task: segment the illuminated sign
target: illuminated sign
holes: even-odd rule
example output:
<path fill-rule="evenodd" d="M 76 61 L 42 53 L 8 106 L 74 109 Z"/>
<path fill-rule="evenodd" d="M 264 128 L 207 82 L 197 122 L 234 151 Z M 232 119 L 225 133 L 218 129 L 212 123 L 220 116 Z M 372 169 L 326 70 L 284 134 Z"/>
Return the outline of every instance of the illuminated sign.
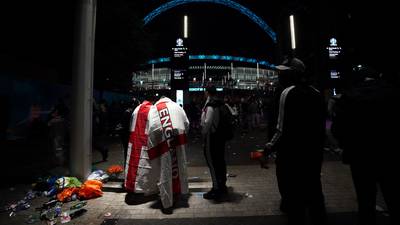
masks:
<path fill-rule="evenodd" d="M 184 45 L 184 41 L 182 38 L 178 38 L 176 41 L 175 47 L 172 48 L 171 67 L 171 88 L 177 90 L 175 89 L 183 90 L 187 89 L 188 83 L 187 79 L 188 65 L 189 57 L 187 53 L 187 49 Z"/>
<path fill-rule="evenodd" d="M 183 47 L 183 39 L 179 38 L 176 40 L 176 46 L 179 47 Z"/>
<path fill-rule="evenodd" d="M 183 90 L 176 90 L 176 103 L 180 105 L 181 106 L 183 106 L 184 101 L 183 100 Z"/>
<path fill-rule="evenodd" d="M 329 54 L 329 58 L 332 59 L 336 59 L 339 54 L 341 53 L 342 49 L 341 47 L 337 45 L 337 40 L 335 38 L 331 38 L 330 40 L 330 44 L 327 48 Z"/>
<path fill-rule="evenodd" d="M 173 75 L 173 79 L 178 80 L 182 80 L 184 79 L 185 71 L 181 70 L 174 70 L 173 73 L 174 73 Z"/>
<path fill-rule="evenodd" d="M 336 79 L 340 78 L 340 72 L 335 70 L 331 70 L 330 72 L 330 76 L 332 79 Z"/>
<path fill-rule="evenodd" d="M 205 88 L 195 87 L 191 88 L 189 88 L 189 92 L 192 92 L 205 91 Z M 223 88 L 216 88 L 216 91 L 223 91 Z"/>

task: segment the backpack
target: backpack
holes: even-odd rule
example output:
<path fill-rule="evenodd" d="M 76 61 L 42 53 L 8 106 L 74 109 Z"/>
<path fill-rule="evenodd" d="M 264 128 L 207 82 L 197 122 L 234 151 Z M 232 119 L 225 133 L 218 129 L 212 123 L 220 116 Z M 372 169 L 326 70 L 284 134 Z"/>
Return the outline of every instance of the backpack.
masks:
<path fill-rule="evenodd" d="M 219 122 L 216 128 L 216 133 L 219 137 L 223 138 L 224 141 L 227 141 L 233 139 L 234 135 L 234 117 L 231 112 L 227 105 L 223 103 L 221 103 L 216 106 L 212 106 L 219 109 Z"/>

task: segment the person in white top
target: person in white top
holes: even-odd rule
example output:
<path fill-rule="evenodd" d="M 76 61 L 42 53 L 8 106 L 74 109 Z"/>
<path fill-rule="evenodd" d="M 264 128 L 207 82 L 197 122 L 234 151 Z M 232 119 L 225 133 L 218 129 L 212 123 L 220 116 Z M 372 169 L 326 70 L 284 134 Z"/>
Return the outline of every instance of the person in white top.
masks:
<path fill-rule="evenodd" d="M 213 86 L 207 88 L 205 93 L 207 98 L 205 105 L 203 108 L 201 118 L 202 133 L 204 140 L 204 152 L 205 156 L 210 172 L 212 180 L 212 189 L 208 192 L 203 195 L 203 198 L 208 199 L 213 199 L 217 200 L 223 197 L 227 194 L 226 180 L 226 176 L 225 147 L 225 141 L 216 133 L 216 129 L 220 120 L 219 115 L 219 111 L 218 106 L 224 103 L 216 98 L 216 88 Z"/>

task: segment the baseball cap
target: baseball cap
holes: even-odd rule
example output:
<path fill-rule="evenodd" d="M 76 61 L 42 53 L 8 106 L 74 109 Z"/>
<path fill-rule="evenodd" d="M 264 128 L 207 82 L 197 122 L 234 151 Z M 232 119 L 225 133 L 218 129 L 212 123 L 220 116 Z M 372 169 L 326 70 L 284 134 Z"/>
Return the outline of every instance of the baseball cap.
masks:
<path fill-rule="evenodd" d="M 306 68 L 304 64 L 300 59 L 296 58 L 290 58 L 284 60 L 281 65 L 275 66 L 276 69 L 281 71 L 290 70 L 303 73 L 303 71 L 304 73 Z"/>

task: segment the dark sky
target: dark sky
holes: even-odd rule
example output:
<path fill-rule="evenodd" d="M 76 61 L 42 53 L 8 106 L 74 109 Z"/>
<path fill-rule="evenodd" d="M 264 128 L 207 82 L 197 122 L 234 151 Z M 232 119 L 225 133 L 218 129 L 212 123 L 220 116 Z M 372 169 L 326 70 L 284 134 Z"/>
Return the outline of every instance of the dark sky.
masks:
<path fill-rule="evenodd" d="M 270 37 L 256 24 L 246 16 L 231 8 L 221 5 L 209 3 L 193 3 L 175 7 L 157 17 L 147 25 L 147 29 L 158 32 L 160 36 L 158 38 L 156 47 L 160 50 L 158 54 L 166 54 L 176 38 L 182 34 L 183 26 L 183 15 L 187 14 L 189 17 L 189 29 L 190 49 L 193 54 L 217 54 L 238 55 L 248 57 L 255 57 L 269 59 L 274 53 L 275 45 Z M 266 4 L 265 1 L 256 1 L 249 0 L 245 1 L 240 1 L 241 4 L 257 14 L 271 27 L 275 30 L 276 26 L 273 22 L 274 17 L 272 8 L 275 8 Z M 145 8 L 150 11 L 163 1 L 151 1 L 154 3 Z"/>
<path fill-rule="evenodd" d="M 344 45 L 350 45 L 359 50 L 358 55 L 365 57 L 373 56 L 383 64 L 386 58 L 393 61 L 397 57 L 386 57 L 389 52 L 398 53 L 396 43 L 399 39 L 398 32 L 394 30 L 398 26 L 394 11 L 396 7 L 376 2 L 369 2 L 358 0 L 353 1 L 309 0 L 235 0 L 262 18 L 272 29 L 281 34 L 288 31 L 287 18 L 289 11 L 302 12 L 303 20 L 298 22 L 299 29 L 298 42 L 299 49 L 306 47 L 305 51 L 316 42 L 321 40 L 311 39 L 320 28 L 326 37 L 326 41 L 331 36 L 337 36 Z M 162 14 L 146 26 L 146 30 L 154 34 L 154 40 L 153 57 L 168 56 L 176 38 L 182 34 L 183 15 L 187 14 L 189 18 L 190 49 L 192 54 L 221 54 L 260 58 L 277 63 L 277 46 L 265 32 L 247 17 L 228 7 L 209 3 L 194 3 L 176 7 Z M 0 56 L 2 67 L 8 66 L 10 58 L 17 58 L 16 62 L 24 61 L 48 68 L 53 68 L 66 75 L 71 75 L 74 8 L 73 1 L 53 1 L 49 0 L 35 1 L 22 0 L 20 1 L 5 1 L 1 3 L 0 10 L 1 35 Z M 138 4 L 138 10 L 142 17 L 168 0 L 131 0 Z M 280 40 L 284 50 L 290 42 L 284 35 Z M 319 21 L 323 16 L 326 20 Z M 110 0 L 97 0 L 101 2 Z"/>

